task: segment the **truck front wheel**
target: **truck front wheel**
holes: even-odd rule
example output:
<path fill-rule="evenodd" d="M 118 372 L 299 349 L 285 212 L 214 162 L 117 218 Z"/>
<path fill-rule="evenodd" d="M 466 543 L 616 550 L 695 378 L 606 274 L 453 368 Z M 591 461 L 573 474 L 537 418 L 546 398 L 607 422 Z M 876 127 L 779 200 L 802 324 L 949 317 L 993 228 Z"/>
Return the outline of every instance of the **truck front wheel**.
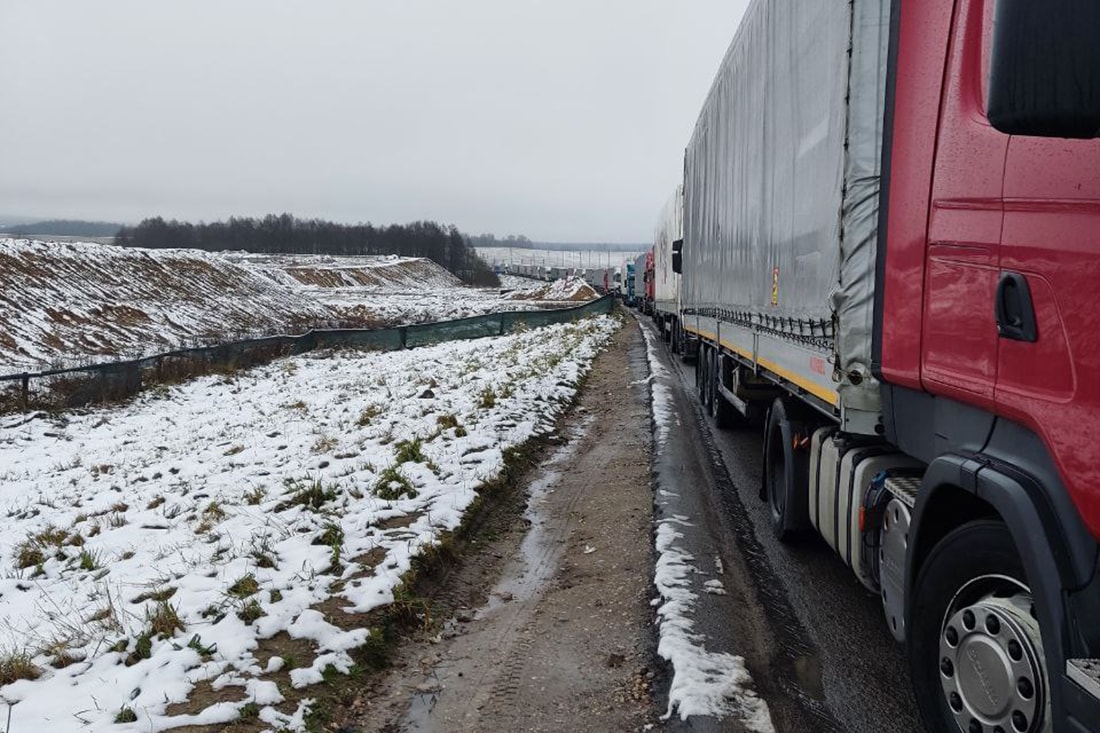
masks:
<path fill-rule="evenodd" d="M 1051 730 L 1049 692 L 1041 635 L 1032 597 L 1013 540 L 1003 523 L 992 520 L 972 521 L 952 531 L 934 547 L 921 568 L 913 589 L 908 648 L 908 661 L 921 716 L 928 730 L 1045 733 Z"/>

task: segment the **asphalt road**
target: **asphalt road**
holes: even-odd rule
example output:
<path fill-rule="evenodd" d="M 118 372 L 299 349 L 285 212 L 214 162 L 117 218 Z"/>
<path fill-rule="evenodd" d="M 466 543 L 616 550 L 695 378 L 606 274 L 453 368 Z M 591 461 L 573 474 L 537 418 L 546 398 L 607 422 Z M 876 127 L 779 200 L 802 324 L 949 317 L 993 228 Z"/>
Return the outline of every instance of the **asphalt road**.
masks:
<path fill-rule="evenodd" d="M 778 732 L 843 731 L 874 733 L 921 731 L 901 648 L 887 629 L 878 597 L 866 591 L 851 572 L 822 542 L 812 537 L 793 545 L 780 544 L 774 537 L 766 504 L 757 497 L 761 479 L 762 429 L 720 430 L 704 415 L 695 397 L 694 370 L 658 344 L 659 359 L 671 372 L 664 379 L 672 388 L 674 413 L 668 448 L 654 460 L 657 479 L 657 516 L 691 517 L 688 539 L 700 565 L 713 558 L 730 593 L 706 599 L 700 605 L 697 628 L 706 635 L 708 650 L 730 652 L 744 657 L 758 693 L 769 703 Z M 727 730 L 740 728 L 736 721 L 690 718 L 678 726 L 685 730 Z M 653 329 L 648 319 L 641 319 L 644 328 Z"/>

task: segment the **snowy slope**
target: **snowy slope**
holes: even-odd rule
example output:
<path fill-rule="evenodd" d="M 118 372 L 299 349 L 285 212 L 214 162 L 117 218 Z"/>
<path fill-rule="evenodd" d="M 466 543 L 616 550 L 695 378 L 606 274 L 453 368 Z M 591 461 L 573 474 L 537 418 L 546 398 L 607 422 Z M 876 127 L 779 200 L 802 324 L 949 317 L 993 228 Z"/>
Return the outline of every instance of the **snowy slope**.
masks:
<path fill-rule="evenodd" d="M 8 518 L 0 527 L 0 653 L 25 654 L 42 676 L 0 686 L 0 700 L 14 702 L 12 730 L 109 731 L 119 713 L 134 712 L 133 730 L 156 731 L 187 724 L 216 724 L 236 719 L 249 701 L 270 726 L 301 729 L 306 704 L 297 690 L 320 681 L 326 666 L 348 670 L 348 651 L 368 640 L 361 614 L 394 601 L 393 592 L 414 557 L 459 523 L 483 482 L 501 472 L 504 450 L 551 428 L 595 354 L 616 327 L 612 318 L 601 317 L 512 335 L 393 353 L 343 352 L 289 358 L 235 377 L 207 378 L 140 398 L 126 407 L 55 418 L 16 414 L 0 421 L 0 508 Z M 296 640 L 311 650 L 293 661 L 271 651 L 277 639 Z M 202 686 L 219 692 L 222 702 L 186 705 Z M 161 636 L 149 632 L 170 611 L 179 616 Z"/>
<path fill-rule="evenodd" d="M 541 301 L 566 302 L 585 302 L 599 297 L 598 293 L 580 277 L 571 277 L 531 286 L 528 280 L 526 286 L 509 293 L 510 299 Z"/>
<path fill-rule="evenodd" d="M 88 243 L 50 243 L 0 238 L 0 373 L 40 369 L 54 363 L 151 353 L 203 338 L 226 339 L 228 335 L 297 331 L 338 322 L 337 313 L 296 289 L 280 286 L 250 270 L 234 265 L 215 255 L 193 250 L 147 250 Z"/>
<path fill-rule="evenodd" d="M 385 292 L 418 288 L 435 289 L 461 287 L 461 280 L 430 259 L 392 256 L 371 257 L 359 256 L 338 257 L 319 255 L 271 255 L 236 253 L 225 253 L 225 258 L 261 273 L 286 286 L 302 285 L 323 288 L 360 288 Z"/>
<path fill-rule="evenodd" d="M 0 375 L 152 354 L 195 343 L 225 342 L 245 337 L 304 332 L 311 328 L 348 327 L 374 328 L 444 320 L 503 311 L 575 305 L 579 297 L 561 297 L 548 291 L 520 302 L 501 295 L 499 290 L 463 287 L 456 277 L 428 259 L 391 257 L 341 257 L 204 252 L 196 250 L 150 250 L 89 243 L 63 243 L 0 239 Z"/>

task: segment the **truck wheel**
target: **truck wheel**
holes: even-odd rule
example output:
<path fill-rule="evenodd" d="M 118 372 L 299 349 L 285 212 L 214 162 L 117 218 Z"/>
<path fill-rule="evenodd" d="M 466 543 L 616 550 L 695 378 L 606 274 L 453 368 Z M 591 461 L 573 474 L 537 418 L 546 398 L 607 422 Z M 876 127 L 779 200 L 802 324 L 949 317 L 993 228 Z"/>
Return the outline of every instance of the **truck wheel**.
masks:
<path fill-rule="evenodd" d="M 704 388 L 704 406 L 708 414 L 712 408 L 714 400 L 714 380 L 715 358 L 715 350 L 708 347 L 706 351 L 703 390 Z"/>
<path fill-rule="evenodd" d="M 704 403 L 704 391 L 703 387 L 704 383 L 705 347 L 700 343 L 697 347 L 697 355 L 694 372 L 695 376 L 695 384 L 697 396 L 700 404 Z"/>
<path fill-rule="evenodd" d="M 809 457 L 795 452 L 792 437 L 798 430 L 798 423 L 792 423 L 790 415 L 791 410 L 786 401 L 778 397 L 773 403 L 768 415 L 765 432 L 765 459 L 764 474 L 765 492 L 770 506 L 773 530 L 779 541 L 788 542 L 794 539 L 808 527 Z"/>
<path fill-rule="evenodd" d="M 715 421 L 716 426 L 721 429 L 725 429 L 737 427 L 741 424 L 740 415 L 734 407 L 728 403 L 726 399 L 718 394 L 716 387 L 711 408 L 711 414 Z"/>
<path fill-rule="evenodd" d="M 970 522 L 949 533 L 932 550 L 919 573 L 913 589 L 909 631 L 908 660 L 921 718 L 929 731 L 1000 731 L 1022 733 L 1045 733 L 1051 730 L 1049 691 L 1042 640 L 1032 598 L 1013 539 L 1004 524 L 993 519 Z"/>
<path fill-rule="evenodd" d="M 718 429 L 725 429 L 735 427 L 741 422 L 739 412 L 720 394 L 719 387 L 721 376 L 716 354 L 710 379 L 712 398 L 710 409 L 710 413 Z"/>

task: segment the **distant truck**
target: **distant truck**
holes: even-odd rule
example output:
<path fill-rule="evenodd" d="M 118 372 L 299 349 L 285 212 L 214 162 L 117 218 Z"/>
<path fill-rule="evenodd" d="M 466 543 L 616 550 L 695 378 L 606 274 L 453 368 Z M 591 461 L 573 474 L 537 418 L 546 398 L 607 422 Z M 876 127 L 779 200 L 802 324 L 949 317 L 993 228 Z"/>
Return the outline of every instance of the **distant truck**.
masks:
<path fill-rule="evenodd" d="M 673 269 L 674 252 L 681 252 L 683 241 L 683 187 L 681 183 L 663 207 L 655 231 L 652 253 L 653 267 L 653 316 L 665 339 L 675 351 L 691 355 L 696 347 L 686 342 L 694 338 L 684 331 L 680 317 L 681 303 L 681 274 Z"/>
<path fill-rule="evenodd" d="M 1100 260 L 1100 3 L 1078 0 L 755 0 L 750 6 L 714 81 L 685 154 L 683 246 L 671 259 L 682 276 L 679 319 L 698 340 L 697 389 L 702 403 L 720 426 L 763 424 L 764 466 L 762 492 L 781 540 L 809 530 L 821 535 L 867 588 L 881 597 L 888 629 L 904 645 L 921 718 L 929 731 L 1014 733 L 1100 731 L 1100 316 L 1096 295 Z"/>
<path fill-rule="evenodd" d="M 643 313 L 651 315 L 655 314 L 654 303 L 654 253 L 652 247 L 635 260 L 635 285 L 636 307 Z"/>
<path fill-rule="evenodd" d="M 608 270 L 605 268 L 590 268 L 585 270 L 584 278 L 585 282 L 602 294 L 606 293 L 608 289 Z"/>
<path fill-rule="evenodd" d="M 646 262 L 648 253 L 644 253 L 637 256 L 634 261 L 634 290 L 635 300 L 634 305 L 640 311 L 645 312 L 645 303 L 646 295 L 645 282 Z"/>

